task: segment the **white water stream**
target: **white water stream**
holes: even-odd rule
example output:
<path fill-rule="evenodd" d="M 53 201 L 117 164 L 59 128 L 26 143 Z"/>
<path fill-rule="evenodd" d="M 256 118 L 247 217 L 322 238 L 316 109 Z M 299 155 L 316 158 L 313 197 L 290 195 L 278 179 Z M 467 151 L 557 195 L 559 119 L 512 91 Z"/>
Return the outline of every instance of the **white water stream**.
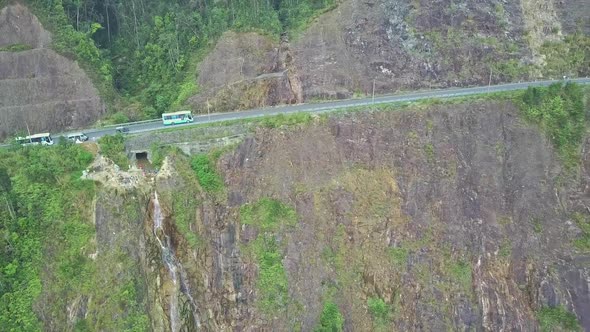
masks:
<path fill-rule="evenodd" d="M 161 248 L 162 252 L 162 259 L 168 270 L 171 280 L 173 284 L 173 288 L 169 300 L 170 324 L 170 328 L 172 332 L 176 332 L 180 331 L 181 324 L 179 314 L 179 291 L 181 291 L 188 299 L 191 306 L 191 310 L 195 326 L 200 328 L 200 322 L 197 313 L 197 305 L 190 292 L 190 288 L 185 270 L 176 257 L 172 247 L 170 237 L 164 231 L 162 224 L 164 217 L 163 217 L 157 193 L 155 191 L 153 203 L 153 216 L 154 222 L 153 233 Z M 159 239 L 162 234 L 165 239 Z M 180 274 L 180 284 L 177 282 Z"/>

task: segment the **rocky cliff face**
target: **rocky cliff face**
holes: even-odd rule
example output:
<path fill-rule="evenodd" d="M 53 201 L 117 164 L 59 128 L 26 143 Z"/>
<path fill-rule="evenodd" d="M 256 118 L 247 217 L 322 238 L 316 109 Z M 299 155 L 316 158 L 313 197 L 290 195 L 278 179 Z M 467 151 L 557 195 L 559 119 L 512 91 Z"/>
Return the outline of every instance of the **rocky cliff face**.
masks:
<path fill-rule="evenodd" d="M 231 205 L 235 206 L 267 196 L 275 197 L 296 207 L 299 218 L 298 227 L 284 238 L 288 245 L 282 261 L 287 270 L 290 297 L 304 308 L 297 318 L 305 331 L 317 324 L 322 301 L 332 285 L 336 285 L 335 298 L 346 319 L 346 331 L 369 330 L 375 327 L 366 307 L 367 298 L 378 296 L 394 307 L 392 323 L 399 330 L 440 329 L 512 330 L 529 331 L 538 329 L 534 314 L 544 306 L 560 304 L 575 313 L 584 327 L 589 330 L 590 324 L 585 314 L 589 307 L 587 255 L 573 251 L 571 241 L 579 232 L 570 218 L 573 211 L 583 212 L 588 198 L 575 182 L 565 187 L 555 182 L 562 172 L 549 143 L 537 130 L 519 120 L 512 103 L 442 106 L 423 113 L 381 113 L 335 118 L 328 123 L 296 131 L 261 133 L 243 145 L 223 162 Z M 277 324 L 288 330 L 289 316 L 283 316 Z M 248 228 L 242 228 L 242 239 L 248 235 Z"/>
<path fill-rule="evenodd" d="M 514 104 L 506 100 L 457 104 L 436 104 L 416 109 L 346 114 L 316 119 L 313 123 L 297 127 L 261 130 L 221 157 L 215 167 L 224 179 L 224 189 L 213 192 L 203 189 L 185 155 L 175 151 L 167 157 L 157 176 L 144 176 L 139 169 L 122 171 L 100 157 L 91 167 L 88 177 L 100 183 L 94 203 L 95 241 L 87 248 L 99 274 L 95 276 L 101 288 L 88 295 L 62 299 L 68 307 L 42 306 L 38 310 L 48 330 L 72 329 L 82 322 L 97 329 L 120 330 L 133 325 L 160 331 L 196 330 L 213 331 L 309 331 L 318 326 L 328 301 L 342 313 L 344 331 L 415 330 L 537 331 L 548 307 L 563 311 L 547 314 L 576 321 L 585 329 L 590 330 L 589 254 L 573 244 L 588 235 L 590 197 L 588 193 L 590 158 L 587 140 L 583 147 L 581 171 L 577 177 L 563 170 L 552 146 L 538 128 L 521 120 Z M 49 293 L 41 299 L 44 304 L 57 294 Z M 55 308 L 53 316 L 43 308 Z M 382 303 L 379 312 L 373 304 Z"/>
<path fill-rule="evenodd" d="M 51 42 L 51 36 L 25 6 L 16 4 L 3 8 L 0 13 L 0 49 L 6 49 L 16 45 L 24 45 L 20 51 L 0 51 L 0 139 L 19 132 L 26 132 L 28 126 L 31 132 L 57 131 L 82 127 L 93 122 L 105 113 L 105 107 L 100 98 L 97 90 L 79 65 L 47 48 Z"/>
<path fill-rule="evenodd" d="M 576 223 L 588 219 L 587 166 L 585 161 L 581 178 L 573 179 L 563 171 L 550 143 L 536 128 L 522 121 L 511 102 L 481 102 L 472 104 L 431 106 L 427 111 L 385 112 L 338 116 L 296 129 L 261 130 L 219 161 L 218 166 L 225 179 L 225 195 L 211 195 L 201 190 L 183 155 L 170 158 L 155 183 L 164 215 L 163 232 L 171 237 L 172 247 L 188 283 L 178 289 L 185 312 L 176 326 L 199 327 L 203 330 L 314 330 L 327 299 L 334 302 L 343 315 L 346 331 L 391 330 L 495 330 L 538 331 L 538 315 L 544 308 L 559 306 L 573 313 L 585 329 L 590 329 L 587 313 L 590 308 L 588 254 L 574 249 L 573 242 L 581 233 Z M 276 241 L 285 275 L 287 301 L 273 311 L 264 306 L 260 280 L 264 274 L 261 263 L 252 258 L 252 247 L 260 237 Z M 145 234 L 151 259 L 143 273 L 151 283 L 159 318 L 151 320 L 160 328 L 169 329 L 171 287 L 152 232 L 153 216 L 148 219 Z M 246 222 L 243 209 L 269 197 L 295 208 L 297 223 L 277 233 Z M 381 298 L 389 309 L 380 319 L 367 306 L 369 299 Z"/>

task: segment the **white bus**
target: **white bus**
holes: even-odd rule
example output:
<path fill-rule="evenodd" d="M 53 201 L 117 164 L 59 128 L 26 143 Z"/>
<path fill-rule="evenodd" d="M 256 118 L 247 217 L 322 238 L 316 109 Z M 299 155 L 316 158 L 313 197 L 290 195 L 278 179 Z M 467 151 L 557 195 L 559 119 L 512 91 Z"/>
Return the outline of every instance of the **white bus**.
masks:
<path fill-rule="evenodd" d="M 169 125 L 194 122 L 193 121 L 193 117 L 191 112 L 189 111 L 179 111 L 181 112 L 167 113 L 163 113 L 162 116 L 162 120 L 164 125 Z"/>
<path fill-rule="evenodd" d="M 16 138 L 17 142 L 22 145 L 53 145 L 54 143 L 50 133 L 40 133 L 42 134 L 37 134 L 24 137 L 25 138 L 21 137 Z"/>

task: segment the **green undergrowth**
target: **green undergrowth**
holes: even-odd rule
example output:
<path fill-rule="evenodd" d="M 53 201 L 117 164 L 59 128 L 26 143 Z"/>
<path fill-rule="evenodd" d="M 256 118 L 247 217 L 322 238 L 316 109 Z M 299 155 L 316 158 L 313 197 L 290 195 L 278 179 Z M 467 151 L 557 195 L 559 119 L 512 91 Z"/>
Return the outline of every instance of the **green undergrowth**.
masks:
<path fill-rule="evenodd" d="M 575 77 L 584 77 L 590 75 L 590 36 L 580 31 L 570 35 L 566 35 L 563 40 L 557 41 L 545 42 L 540 49 L 541 54 L 545 56 L 545 65 L 542 70 L 548 77 L 561 78 L 563 75 Z"/>
<path fill-rule="evenodd" d="M 555 307 L 544 307 L 540 309 L 537 313 L 537 319 L 543 332 L 562 331 L 582 331 L 576 316 L 561 306 Z"/>
<path fill-rule="evenodd" d="M 378 297 L 370 297 L 367 301 L 367 306 L 370 313 L 373 319 L 375 329 L 380 330 L 384 330 L 390 324 L 391 314 L 391 310 L 390 305 L 386 304 L 384 300 Z"/>
<path fill-rule="evenodd" d="M 56 314 L 64 309 L 58 305 L 80 294 L 87 294 L 92 291 L 93 266 L 86 255 L 90 239 L 94 236 L 94 227 L 88 216 L 95 190 L 93 182 L 79 179 L 81 172 L 92 161 L 92 155 L 78 146 L 70 144 L 59 144 L 52 147 L 30 147 L 0 152 L 0 268 L 0 326 L 6 331 L 40 330 L 42 326 L 37 315 L 36 305 L 44 304 L 44 314 Z M 49 299 L 39 300 L 43 292 Z"/>
<path fill-rule="evenodd" d="M 573 242 L 575 247 L 580 250 L 586 252 L 590 252 L 590 219 L 586 216 L 580 213 L 574 213 L 572 217 L 576 224 L 581 230 L 581 234 Z"/>
<path fill-rule="evenodd" d="M 313 122 L 313 115 L 309 113 L 293 113 L 291 114 L 280 114 L 272 116 L 266 116 L 260 119 L 257 119 L 255 122 L 259 125 L 266 128 L 278 128 L 284 126 L 304 125 Z"/>
<path fill-rule="evenodd" d="M 19 52 L 28 50 L 32 49 L 32 47 L 28 45 L 24 44 L 12 44 L 2 47 L 0 47 L 0 52 Z"/>
<path fill-rule="evenodd" d="M 221 176 L 216 169 L 216 158 L 214 158 L 209 154 L 199 154 L 192 157 L 191 162 L 191 166 L 195 173 L 198 179 L 199 183 L 204 190 L 209 193 L 217 193 L 223 190 L 224 186 L 223 180 Z"/>
<path fill-rule="evenodd" d="M 118 331 L 146 331 L 150 324 L 143 305 L 143 287 L 135 278 L 136 269 L 131 268 L 136 262 L 120 251 L 105 252 L 93 259 L 91 255 L 97 252 L 95 241 L 96 234 L 93 216 L 95 198 L 98 192 L 94 182 L 81 179 L 82 171 L 91 163 L 93 156 L 81 146 L 66 142 L 49 147 L 37 146 L 0 151 L 0 331 L 40 331 L 50 323 L 55 330 L 95 331 L 99 330 Z M 139 206 L 135 204 L 132 210 L 125 206 L 119 213 L 120 218 L 135 218 L 140 220 L 137 210 Z M 70 317 L 66 308 L 85 308 L 85 315 Z M 74 326 L 69 326 L 72 317 Z"/>
<path fill-rule="evenodd" d="M 472 286 L 472 270 L 471 266 L 469 262 L 464 260 L 457 260 L 459 261 L 454 261 L 447 265 L 446 267 L 448 270 L 447 274 L 452 278 L 453 282 L 459 284 L 461 287 L 461 289 L 470 290 Z"/>
<path fill-rule="evenodd" d="M 257 305 L 265 314 L 272 315 L 285 310 L 290 302 L 288 291 L 288 279 L 282 261 L 286 244 L 283 240 L 279 240 L 278 236 L 284 233 L 287 228 L 294 227 L 297 221 L 297 216 L 294 210 L 285 204 L 273 199 L 264 198 L 255 203 L 243 205 L 240 209 L 240 220 L 242 224 L 255 227 L 259 232 L 257 238 L 245 246 L 245 251 L 253 257 L 258 265 L 258 278 L 256 283 L 257 293 Z"/>
<path fill-rule="evenodd" d="M 178 173 L 179 177 L 182 181 L 182 186 L 171 190 L 172 202 L 172 215 L 177 229 L 192 248 L 198 248 L 203 242 L 202 238 L 196 232 L 192 230 L 190 225 L 197 220 L 198 209 L 201 203 L 201 198 L 199 182 L 193 170 L 186 157 L 182 156 L 180 151 L 174 150 L 168 153 L 174 157 L 174 168 Z"/>
<path fill-rule="evenodd" d="M 297 221 L 297 215 L 293 209 L 277 200 L 266 198 L 262 198 L 257 203 L 245 205 L 240 209 L 240 216 L 242 224 L 251 225 L 257 227 L 262 232 L 276 232 L 282 230 L 279 228 L 286 226 L 294 226 Z"/>
<path fill-rule="evenodd" d="M 409 251 L 407 248 L 399 247 L 391 247 L 393 248 L 389 248 L 389 254 L 391 258 L 392 263 L 397 267 L 401 269 L 405 269 L 407 262 L 408 257 L 409 255 Z"/>
<path fill-rule="evenodd" d="M 160 168 L 166 156 L 167 155 L 168 155 L 170 151 L 170 147 L 168 146 L 163 146 L 157 143 L 152 143 L 150 147 L 151 159 L 151 164 L 156 168 Z"/>
<path fill-rule="evenodd" d="M 222 155 L 235 149 L 240 144 L 229 144 L 222 147 L 218 147 L 211 150 L 205 154 L 198 154 L 192 157 L 191 162 L 191 166 L 197 176 L 199 182 L 204 191 L 215 196 L 219 199 L 221 199 L 225 190 L 223 177 L 219 173 L 216 168 L 217 162 Z"/>
<path fill-rule="evenodd" d="M 100 148 L 100 153 L 104 156 L 112 160 L 116 164 L 126 170 L 129 161 L 125 153 L 125 138 L 122 134 L 118 134 L 113 136 L 109 135 L 106 135 L 98 139 L 98 143 Z"/>
<path fill-rule="evenodd" d="M 584 93 L 582 87 L 574 83 L 556 83 L 546 88 L 530 87 L 522 94 L 520 108 L 525 118 L 539 125 L 543 130 L 551 141 L 560 157 L 566 169 L 572 170 L 579 165 L 580 159 L 580 154 L 579 150 L 586 128 L 585 124 L 587 115 L 584 105 Z"/>
<path fill-rule="evenodd" d="M 325 301 L 317 326 L 314 328 L 314 332 L 339 332 L 343 331 L 344 325 L 344 317 L 335 303 L 331 301 Z"/>

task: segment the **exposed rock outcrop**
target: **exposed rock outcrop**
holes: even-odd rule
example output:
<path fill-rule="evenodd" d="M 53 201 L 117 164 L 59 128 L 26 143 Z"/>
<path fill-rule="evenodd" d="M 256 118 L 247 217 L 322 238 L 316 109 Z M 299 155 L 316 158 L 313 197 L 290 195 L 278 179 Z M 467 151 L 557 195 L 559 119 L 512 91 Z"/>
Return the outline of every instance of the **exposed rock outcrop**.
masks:
<path fill-rule="evenodd" d="M 30 50 L 0 52 L 0 139 L 19 132 L 26 132 L 27 128 L 32 132 L 57 131 L 81 127 L 89 124 L 105 113 L 106 109 L 99 96 L 99 92 L 76 62 L 68 59 L 47 48 L 51 42 L 51 37 L 36 18 L 26 7 L 18 4 L 5 7 L 0 13 L 0 48 L 21 44 L 29 46 Z"/>
<path fill-rule="evenodd" d="M 44 29 L 38 19 L 25 7 L 19 4 L 4 7 L 0 12 L 0 47 L 16 44 L 24 44 L 34 48 L 44 48 L 50 46 L 51 40 L 51 36 L 49 32 Z"/>
<path fill-rule="evenodd" d="M 236 33 L 231 31 L 224 34 L 218 42 L 215 48 L 200 64 L 198 70 L 198 81 L 202 91 L 188 101 L 195 107 L 206 114 L 208 108 L 212 112 L 219 111 L 236 110 L 280 104 L 302 102 L 300 88 L 290 68 L 290 56 L 288 52 L 288 46 L 285 41 L 280 45 L 266 36 L 262 36 L 256 33 Z"/>

